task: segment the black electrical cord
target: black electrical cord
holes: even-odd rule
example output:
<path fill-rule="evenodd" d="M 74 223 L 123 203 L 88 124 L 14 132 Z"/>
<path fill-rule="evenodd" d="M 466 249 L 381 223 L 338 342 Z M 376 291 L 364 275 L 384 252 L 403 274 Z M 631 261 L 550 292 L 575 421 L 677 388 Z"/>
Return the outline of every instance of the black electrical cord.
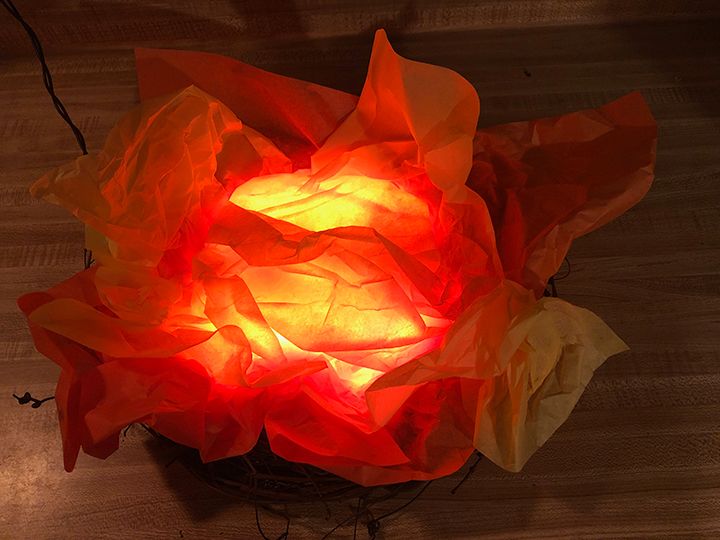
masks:
<path fill-rule="evenodd" d="M 43 82 L 56 110 L 60 116 L 68 125 L 72 131 L 83 154 L 84 155 L 88 154 L 85 140 L 81 131 L 72 120 L 64 105 L 56 93 L 51 73 L 47 64 L 44 52 L 41 44 L 37 35 L 33 29 L 25 20 L 17 8 L 11 0 L 0 0 L 0 1 L 13 18 L 17 20 L 24 29 L 30 40 L 34 50 L 35 54 L 41 65 Z M 38 408 L 45 402 L 54 399 L 54 395 L 43 399 L 35 399 L 28 391 L 22 396 L 12 395 L 21 404 L 32 403 L 32 408 Z M 85 269 L 92 265 L 92 253 L 88 250 L 84 250 Z"/>
<path fill-rule="evenodd" d="M 43 82 L 56 110 L 60 116 L 68 125 L 72 131 L 81 150 L 83 155 L 88 155 L 86 143 L 83 135 L 81 131 L 73 121 L 61 100 L 56 93 L 51 73 L 47 64 L 42 45 L 37 35 L 31 26 L 25 20 L 17 8 L 11 0 L 0 0 L 2 4 L 6 9 L 20 24 L 26 32 L 31 42 L 36 56 L 39 61 L 41 66 Z M 91 250 L 84 249 L 84 266 L 86 270 L 94 263 Z"/>
<path fill-rule="evenodd" d="M 42 71 L 43 82 L 47 91 L 51 98 L 54 106 L 60 116 L 68 125 L 72 131 L 83 154 L 88 154 L 85 140 L 83 134 L 73 121 L 61 100 L 56 94 L 51 73 L 47 64 L 43 49 L 38 37 L 34 30 L 25 20 L 17 8 L 11 0 L 0 0 L 2 4 L 7 10 L 20 24 L 23 27 L 31 41 L 34 51 L 41 65 Z"/>

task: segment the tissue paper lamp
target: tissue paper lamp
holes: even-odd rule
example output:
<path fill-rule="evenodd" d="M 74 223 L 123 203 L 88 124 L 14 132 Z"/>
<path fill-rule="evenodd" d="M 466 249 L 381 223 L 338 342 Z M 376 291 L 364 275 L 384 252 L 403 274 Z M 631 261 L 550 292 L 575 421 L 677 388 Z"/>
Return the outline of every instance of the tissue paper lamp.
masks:
<path fill-rule="evenodd" d="M 556 298 L 542 297 L 548 279 L 557 271 L 573 239 L 608 222 L 638 201 L 651 185 L 657 127 L 641 96 L 635 92 L 598 109 L 478 130 L 479 99 L 471 84 L 452 71 L 398 57 L 381 30 L 376 36 L 366 81 L 360 97 L 265 72 L 233 60 L 205 53 L 140 49 L 136 53 L 141 104 L 121 119 L 102 149 L 52 171 L 32 185 L 33 195 L 66 208 L 86 225 L 86 243 L 97 263 L 47 291 L 30 293 L 20 299 L 38 350 L 62 367 L 56 395 L 67 471 L 73 469 L 79 450 L 103 459 L 117 449 L 121 429 L 141 421 L 169 439 L 198 449 L 205 462 L 248 453 L 264 430 L 273 452 L 290 461 L 310 464 L 365 486 L 434 478 L 455 472 L 475 449 L 505 469 L 517 472 L 567 417 L 598 365 L 626 346 L 596 315 Z"/>

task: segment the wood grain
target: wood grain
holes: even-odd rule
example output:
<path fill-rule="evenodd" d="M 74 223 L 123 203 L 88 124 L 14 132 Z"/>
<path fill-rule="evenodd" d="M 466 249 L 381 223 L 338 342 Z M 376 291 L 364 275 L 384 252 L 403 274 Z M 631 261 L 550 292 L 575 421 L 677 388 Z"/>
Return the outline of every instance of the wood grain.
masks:
<path fill-rule="evenodd" d="M 645 201 L 614 222 L 575 243 L 571 251 L 572 275 L 559 284 L 562 296 L 601 315 L 629 344 L 633 351 L 609 360 L 598 372 L 571 417 L 520 474 L 509 474 L 484 461 L 454 497 L 448 492 L 459 478 L 439 480 L 412 506 L 384 523 L 381 538 L 543 538 L 720 537 L 720 132 L 720 6 L 719 2 L 546 0 L 320 2 L 311 0 L 137 2 L 16 0 L 45 43 L 58 90 L 94 150 L 121 114 L 138 101 L 131 49 L 135 45 L 199 49 L 228 54 L 267 69 L 355 92 L 361 88 L 374 28 L 385 25 L 400 54 L 456 69 L 476 85 L 482 100 L 482 125 L 561 113 L 600 104 L 633 89 L 642 89 L 661 127 L 656 181 Z M 105 462 L 81 456 L 76 472 L 64 474 L 54 406 L 19 407 L 9 394 L 29 390 L 38 396 L 52 394 L 58 370 L 35 351 L 14 300 L 25 291 L 47 287 L 77 271 L 82 263 L 82 228 L 63 211 L 31 200 L 26 190 L 35 177 L 78 154 L 73 137 L 51 108 L 25 37 L 11 19 L 0 12 L 0 446 L 0 538 L 258 538 L 253 509 L 218 496 L 176 465 L 165 467 L 171 456 L 137 429 L 131 429 L 118 451 Z M 350 509 L 337 507 L 337 518 L 326 520 L 322 508 L 298 508 L 289 538 L 318 538 Z M 284 520 L 262 514 L 267 535 L 274 538 L 284 530 Z M 352 538 L 352 527 L 343 527 L 334 538 Z"/>

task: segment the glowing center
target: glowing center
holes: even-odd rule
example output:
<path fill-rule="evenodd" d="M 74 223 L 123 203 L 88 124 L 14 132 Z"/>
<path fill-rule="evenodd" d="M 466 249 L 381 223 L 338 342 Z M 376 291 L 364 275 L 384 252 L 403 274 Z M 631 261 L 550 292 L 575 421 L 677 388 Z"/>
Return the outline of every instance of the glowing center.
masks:
<path fill-rule="evenodd" d="M 312 232 L 326 232 L 328 241 L 309 261 L 268 266 L 236 265 L 232 271 L 246 283 L 263 316 L 276 335 L 285 355 L 321 354 L 340 377 L 358 386 L 368 383 L 384 370 L 429 350 L 437 342 L 438 328 L 447 326 L 417 293 L 387 248 L 388 241 L 408 252 L 420 253 L 432 248 L 432 232 L 427 203 L 390 181 L 359 176 L 338 176 L 322 180 L 312 179 L 306 170 L 289 174 L 281 174 L 255 178 L 239 186 L 231 196 L 231 202 L 240 207 Z M 364 227 L 382 235 L 383 241 L 371 231 L 358 239 L 346 237 L 331 230 L 341 227 Z"/>

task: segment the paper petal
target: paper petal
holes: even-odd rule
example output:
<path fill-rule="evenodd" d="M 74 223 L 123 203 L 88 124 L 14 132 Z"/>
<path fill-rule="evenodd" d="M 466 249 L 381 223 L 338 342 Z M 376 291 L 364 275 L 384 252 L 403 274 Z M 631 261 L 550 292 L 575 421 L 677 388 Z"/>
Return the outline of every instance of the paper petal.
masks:
<path fill-rule="evenodd" d="M 477 406 L 475 445 L 478 450 L 499 465 L 512 471 L 519 471 L 532 454 L 545 442 L 566 419 L 579 399 L 594 371 L 610 356 L 626 350 L 626 346 L 596 315 L 558 299 L 547 298 L 540 301 L 533 312 L 515 323 L 507 335 L 503 347 L 505 353 L 513 353 L 508 366 L 504 372 L 484 381 L 480 388 Z"/>
<path fill-rule="evenodd" d="M 201 52 L 141 48 L 135 50 L 136 66 L 140 96 L 143 101 L 179 91 L 192 84 L 213 96 L 229 107 L 241 120 L 271 139 L 279 148 L 295 162 L 297 168 L 308 167 L 310 156 L 336 128 L 339 123 L 356 105 L 357 97 L 337 90 L 271 73 L 224 56 Z"/>
<path fill-rule="evenodd" d="M 215 176 L 225 142 L 241 138 L 248 143 L 244 146 L 231 146 L 234 158 L 246 162 L 262 164 L 266 156 L 258 151 L 253 141 L 266 153 L 272 147 L 254 132 L 246 130 L 229 109 L 198 89 L 190 87 L 165 102 L 152 102 L 139 107 L 121 120 L 111 133 L 102 152 L 97 155 L 87 155 L 46 175 L 34 184 L 31 191 L 34 196 L 64 206 L 93 229 L 108 237 L 110 252 L 115 259 L 142 264 L 157 264 L 166 251 L 181 242 L 192 243 L 187 234 L 205 229 L 209 210 L 202 203 L 222 189 Z M 263 172 L 284 172 L 288 166 L 287 160 L 276 150 L 271 152 L 276 161 L 272 169 Z"/>
<path fill-rule="evenodd" d="M 467 183 L 488 202 L 496 232 L 499 252 L 508 277 L 541 294 L 548 279 L 558 271 L 572 240 L 601 226 L 624 212 L 639 201 L 649 189 L 653 176 L 657 127 L 651 113 L 640 94 L 635 92 L 601 107 L 551 118 L 508 124 L 479 130 L 476 137 L 474 163 Z"/>
<path fill-rule="evenodd" d="M 341 158 L 366 175 L 379 178 L 393 178 L 408 163 L 425 171 L 435 185 L 444 191 L 448 200 L 465 200 L 464 185 L 471 166 L 468 158 L 479 113 L 479 99 L 472 85 L 456 73 L 445 68 L 404 59 L 394 52 L 384 31 L 379 30 L 376 35 L 366 81 L 357 106 L 312 158 L 312 168 L 316 173 Z"/>

